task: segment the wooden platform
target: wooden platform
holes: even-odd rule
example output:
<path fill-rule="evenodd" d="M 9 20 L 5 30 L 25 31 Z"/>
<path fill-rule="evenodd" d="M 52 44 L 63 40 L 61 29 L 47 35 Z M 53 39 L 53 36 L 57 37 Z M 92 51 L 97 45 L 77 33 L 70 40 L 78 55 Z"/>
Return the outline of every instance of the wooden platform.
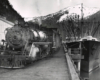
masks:
<path fill-rule="evenodd" d="M 71 58 L 68 53 L 67 48 L 66 50 L 65 45 L 64 47 L 63 45 L 66 56 L 66 61 L 68 65 L 69 72 L 71 77 L 71 80 L 80 80 L 78 73 L 77 74 L 74 64 L 73 66 L 73 62 Z"/>
<path fill-rule="evenodd" d="M 57 51 L 58 52 L 52 53 L 54 55 L 51 55 L 48 57 L 41 60 L 40 60 L 33 62 L 34 63 L 26 67 L 21 69 L 11 70 L 8 71 L 8 69 L 0 69 L 0 80 L 71 80 L 70 77 L 68 66 L 66 62 L 66 59 L 64 51 L 62 47 L 60 47 L 62 48 Z"/>

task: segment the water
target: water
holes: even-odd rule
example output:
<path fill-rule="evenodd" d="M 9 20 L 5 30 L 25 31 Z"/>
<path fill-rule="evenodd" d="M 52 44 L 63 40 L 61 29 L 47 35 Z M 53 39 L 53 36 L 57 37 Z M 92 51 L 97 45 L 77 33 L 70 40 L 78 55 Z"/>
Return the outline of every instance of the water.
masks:
<path fill-rule="evenodd" d="M 96 69 L 90 73 L 90 80 L 100 80 L 100 67 Z"/>
<path fill-rule="evenodd" d="M 82 71 L 81 74 L 82 79 L 85 80 L 100 80 L 100 65 L 99 67 L 90 72 L 90 73 Z"/>

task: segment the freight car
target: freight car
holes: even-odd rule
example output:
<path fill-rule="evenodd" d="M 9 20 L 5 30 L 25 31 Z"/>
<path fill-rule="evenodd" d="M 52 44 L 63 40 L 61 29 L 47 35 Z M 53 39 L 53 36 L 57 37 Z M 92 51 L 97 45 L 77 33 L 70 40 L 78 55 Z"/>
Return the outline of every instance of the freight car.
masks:
<path fill-rule="evenodd" d="M 53 30 L 50 31 L 50 28 L 48 33 L 48 30 L 46 30 L 34 29 L 34 25 L 33 27 L 25 26 L 26 25 L 22 26 L 19 24 L 17 24 L 12 27 L 8 29 L 6 29 L 5 40 L 2 40 L 3 44 L 1 47 L 0 54 L 0 67 L 7 68 L 21 68 L 34 61 L 35 60 L 41 59 L 49 55 L 52 50 L 53 44 L 53 31 L 52 33 Z"/>

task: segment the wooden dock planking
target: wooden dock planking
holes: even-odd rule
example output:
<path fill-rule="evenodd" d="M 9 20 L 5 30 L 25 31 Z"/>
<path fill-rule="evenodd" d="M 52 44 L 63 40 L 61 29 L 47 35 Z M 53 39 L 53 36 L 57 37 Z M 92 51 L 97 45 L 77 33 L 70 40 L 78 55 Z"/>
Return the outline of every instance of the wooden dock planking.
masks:
<path fill-rule="evenodd" d="M 75 67 L 74 67 L 72 62 L 67 52 L 66 54 L 66 58 L 69 70 L 71 77 L 72 80 L 80 80 L 79 77 L 78 73 L 76 72 Z"/>

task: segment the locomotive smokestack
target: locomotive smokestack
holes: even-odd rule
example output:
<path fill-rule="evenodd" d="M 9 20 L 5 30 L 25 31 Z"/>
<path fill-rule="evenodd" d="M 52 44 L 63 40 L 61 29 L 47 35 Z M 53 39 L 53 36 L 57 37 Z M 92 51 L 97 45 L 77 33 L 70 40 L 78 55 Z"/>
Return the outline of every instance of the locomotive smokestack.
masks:
<path fill-rule="evenodd" d="M 24 26 L 25 23 L 24 18 L 18 18 L 18 24 L 22 26 Z"/>

